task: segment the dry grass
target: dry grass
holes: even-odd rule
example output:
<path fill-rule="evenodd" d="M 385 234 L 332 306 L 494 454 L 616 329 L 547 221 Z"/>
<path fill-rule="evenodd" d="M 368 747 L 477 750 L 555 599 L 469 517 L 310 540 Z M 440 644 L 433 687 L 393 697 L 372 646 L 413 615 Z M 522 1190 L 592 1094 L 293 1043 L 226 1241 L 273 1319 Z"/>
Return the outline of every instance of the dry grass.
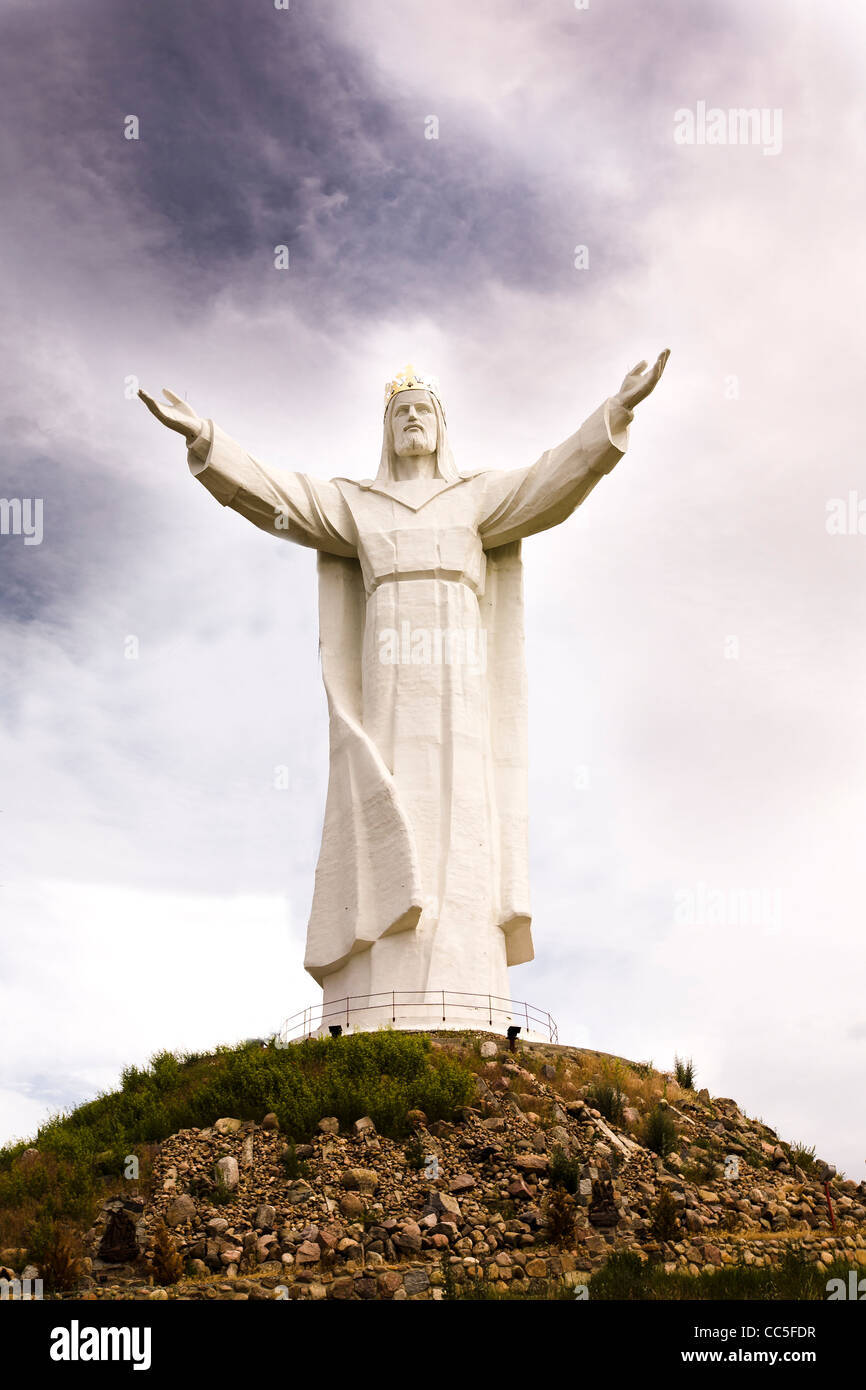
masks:
<path fill-rule="evenodd" d="M 48 1221 L 43 1218 L 36 1233 L 31 1235 L 28 1255 L 38 1267 L 46 1289 L 52 1293 L 69 1291 L 75 1287 L 81 1274 L 83 1247 L 81 1236 L 67 1223 L 59 1221 Z"/>
<path fill-rule="evenodd" d="M 183 1260 L 178 1252 L 174 1241 L 164 1222 L 160 1222 L 156 1230 L 150 1262 L 156 1282 L 161 1285 L 171 1285 L 176 1283 L 182 1278 L 184 1270 Z"/>

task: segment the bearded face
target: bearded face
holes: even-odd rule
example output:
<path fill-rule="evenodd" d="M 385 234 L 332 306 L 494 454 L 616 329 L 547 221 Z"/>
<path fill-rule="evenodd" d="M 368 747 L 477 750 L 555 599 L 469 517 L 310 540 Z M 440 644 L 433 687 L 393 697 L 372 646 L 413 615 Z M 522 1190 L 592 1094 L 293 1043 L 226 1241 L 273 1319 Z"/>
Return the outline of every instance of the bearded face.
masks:
<path fill-rule="evenodd" d="M 399 393 L 395 398 L 391 413 L 391 424 L 394 452 L 399 458 L 433 454 L 437 446 L 437 421 L 429 392 L 413 389 Z"/>

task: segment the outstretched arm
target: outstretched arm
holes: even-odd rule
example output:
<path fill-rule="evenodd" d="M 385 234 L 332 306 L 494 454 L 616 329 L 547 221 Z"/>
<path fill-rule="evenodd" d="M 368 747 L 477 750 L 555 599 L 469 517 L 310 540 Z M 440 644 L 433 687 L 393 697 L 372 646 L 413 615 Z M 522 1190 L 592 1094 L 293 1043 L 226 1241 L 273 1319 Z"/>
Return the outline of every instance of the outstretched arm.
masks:
<path fill-rule="evenodd" d="M 626 451 L 634 407 L 653 390 L 664 370 L 670 352 L 666 349 L 648 372 L 645 361 L 636 365 L 626 376 L 618 393 L 597 409 L 572 437 L 556 448 L 546 451 L 531 467 L 485 474 L 478 531 L 487 550 L 528 536 L 564 521 L 588 495 L 604 475 L 610 472 Z"/>
<path fill-rule="evenodd" d="M 138 391 L 147 408 L 167 427 L 184 435 L 187 442 L 189 469 L 222 505 L 231 507 L 264 531 L 335 555 L 354 556 L 357 552 L 353 523 L 342 496 L 335 485 L 285 470 L 274 469 L 257 461 L 210 420 L 204 422 L 185 400 L 165 389 L 166 404 Z"/>

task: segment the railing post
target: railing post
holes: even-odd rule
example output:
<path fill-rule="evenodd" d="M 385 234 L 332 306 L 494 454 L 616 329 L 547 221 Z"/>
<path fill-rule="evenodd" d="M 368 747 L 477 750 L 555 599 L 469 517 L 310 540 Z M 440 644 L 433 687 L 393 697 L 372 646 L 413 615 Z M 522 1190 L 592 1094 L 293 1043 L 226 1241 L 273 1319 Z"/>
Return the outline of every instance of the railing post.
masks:
<path fill-rule="evenodd" d="M 442 1022 L 446 1021 L 445 1010 L 445 992 L 443 989 L 442 994 Z"/>
<path fill-rule="evenodd" d="M 395 991 L 392 991 L 392 1023 L 396 1022 L 395 1001 Z"/>
<path fill-rule="evenodd" d="M 488 994 L 488 1022 L 489 1026 L 492 1026 L 492 997 Z"/>

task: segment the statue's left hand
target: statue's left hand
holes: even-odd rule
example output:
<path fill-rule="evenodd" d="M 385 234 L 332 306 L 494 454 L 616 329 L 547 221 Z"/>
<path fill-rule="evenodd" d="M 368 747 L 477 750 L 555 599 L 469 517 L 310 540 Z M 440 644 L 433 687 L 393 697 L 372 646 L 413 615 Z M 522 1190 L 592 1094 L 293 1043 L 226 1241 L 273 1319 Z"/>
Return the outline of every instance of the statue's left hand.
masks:
<path fill-rule="evenodd" d="M 665 349 L 659 355 L 653 366 L 647 371 L 647 362 L 643 360 L 630 370 L 624 379 L 616 398 L 625 408 L 632 409 L 653 391 L 661 377 L 670 354 L 670 349 Z"/>

